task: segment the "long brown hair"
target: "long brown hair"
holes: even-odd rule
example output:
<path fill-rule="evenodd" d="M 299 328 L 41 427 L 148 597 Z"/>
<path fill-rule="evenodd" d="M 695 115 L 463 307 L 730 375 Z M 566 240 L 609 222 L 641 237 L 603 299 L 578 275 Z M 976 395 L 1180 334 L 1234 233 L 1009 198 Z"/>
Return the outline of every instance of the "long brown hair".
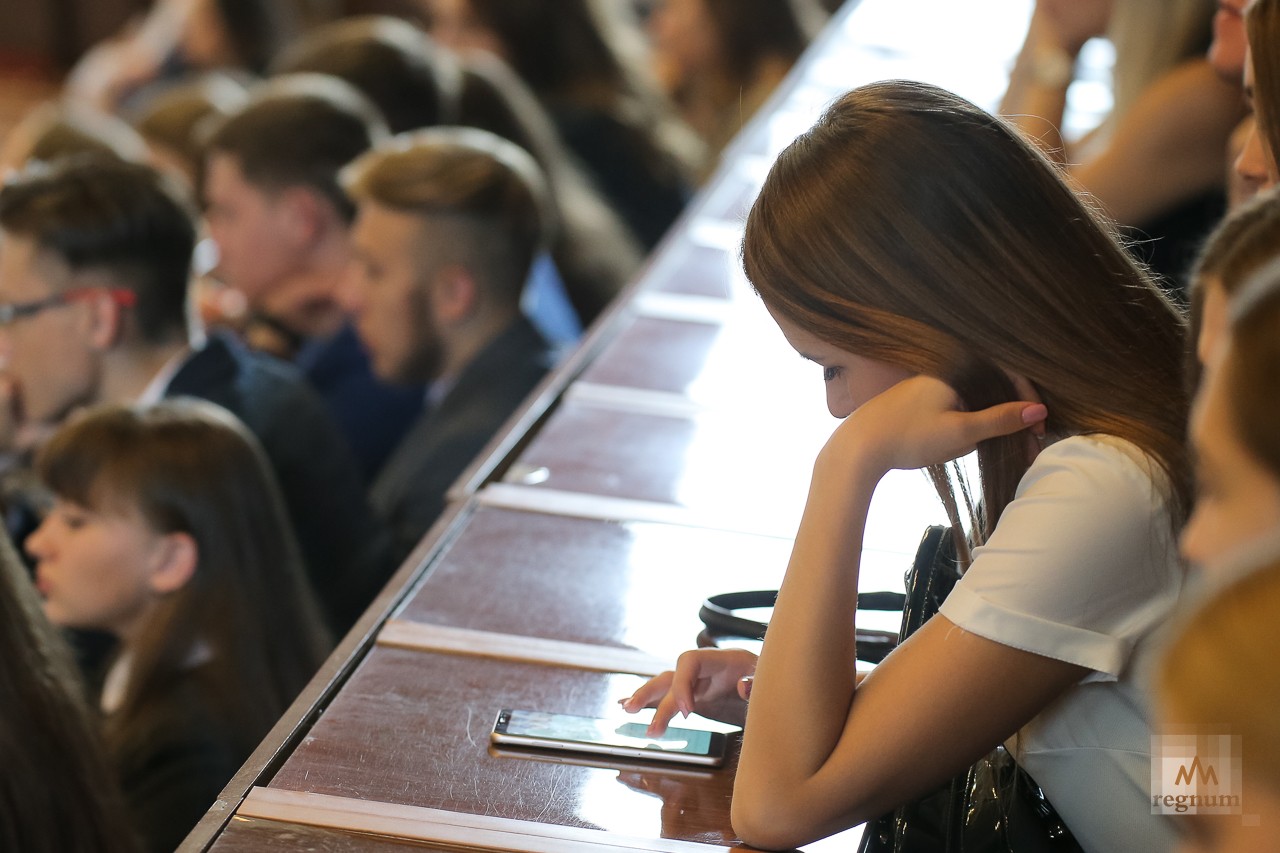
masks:
<path fill-rule="evenodd" d="M 794 323 L 842 349 L 943 379 L 955 388 L 970 411 L 1021 398 L 1008 375 L 1029 379 L 1048 408 L 1050 434 L 1106 433 L 1128 440 L 1150 455 L 1168 477 L 1175 522 L 1185 514 L 1190 491 L 1184 434 L 1188 401 L 1180 378 L 1185 322 L 1167 298 L 1121 246 L 1112 228 L 1064 184 L 1048 161 L 1009 126 L 956 95 L 926 84 L 897 81 L 864 86 L 840 98 L 815 124 L 780 155 L 748 217 L 742 251 L 746 274 L 766 303 Z M 983 507 L 973 538 L 980 542 L 993 530 L 1028 465 L 1022 434 L 980 443 Z M 955 525 L 959 526 L 956 502 L 942 470 L 933 470 Z"/>
<path fill-rule="evenodd" d="M 239 736 L 245 755 L 263 737 L 322 662 L 328 644 L 311 590 L 305 584 L 299 551 L 269 467 L 257 442 L 233 416 L 210 403 L 179 399 L 140 409 L 111 405 L 91 409 L 62 427 L 40 451 L 36 467 L 43 482 L 59 497 L 99 511 L 133 506 L 157 533 L 187 532 L 196 542 L 199 564 L 188 583 L 160 601 L 131 645 L 130 680 L 121 707 L 108 719 L 107 742 L 115 748 L 134 735 L 129 724 L 177 679 L 190 671 L 192 659 L 206 649 L 210 661 L 197 669 L 206 702 L 219 721 Z"/>
<path fill-rule="evenodd" d="M 548 108 L 558 105 L 605 111 L 636 135 L 648 149 L 650 167 L 661 174 L 675 174 L 690 181 L 700 165 L 701 147 L 689 129 L 679 120 L 648 71 L 644 40 L 632 9 L 616 0 L 467 0 L 472 11 L 503 45 L 509 64 Z"/>
<path fill-rule="evenodd" d="M 1254 0 L 1245 12 L 1246 28 L 1254 74 L 1253 104 L 1259 133 L 1263 136 L 1267 149 L 1266 155 L 1273 168 L 1280 157 L 1280 0 Z"/>
<path fill-rule="evenodd" d="M 136 850 L 135 840 L 123 817 L 125 813 L 117 783 L 106 762 L 96 725 L 91 719 L 66 643 L 46 620 L 34 589 L 7 536 L 0 535 L 0 767 L 0 849 L 28 853 L 104 853 Z"/>

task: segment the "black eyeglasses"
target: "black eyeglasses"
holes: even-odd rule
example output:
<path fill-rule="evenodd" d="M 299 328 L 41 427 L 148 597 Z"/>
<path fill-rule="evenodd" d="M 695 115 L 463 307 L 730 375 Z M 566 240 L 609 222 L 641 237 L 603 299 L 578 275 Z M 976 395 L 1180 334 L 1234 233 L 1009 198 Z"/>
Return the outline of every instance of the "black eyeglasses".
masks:
<path fill-rule="evenodd" d="M 116 304 L 122 307 L 131 307 L 136 304 L 136 294 L 131 290 L 119 288 L 83 287 L 70 289 L 41 299 L 23 302 L 0 303 L 0 327 L 8 326 L 18 320 L 36 315 L 50 308 L 87 300 L 105 294 Z"/>

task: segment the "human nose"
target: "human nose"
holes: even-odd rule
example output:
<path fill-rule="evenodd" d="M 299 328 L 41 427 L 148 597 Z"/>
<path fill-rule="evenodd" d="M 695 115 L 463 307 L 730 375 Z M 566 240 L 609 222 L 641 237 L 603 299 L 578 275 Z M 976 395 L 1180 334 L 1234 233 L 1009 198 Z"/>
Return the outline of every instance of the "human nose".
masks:
<path fill-rule="evenodd" d="M 26 551 L 31 557 L 39 561 L 48 557 L 52 543 L 51 519 L 47 516 L 26 538 L 23 544 Z"/>
<path fill-rule="evenodd" d="M 1266 189 L 1276 184 L 1272 161 L 1267 152 L 1263 138 L 1255 121 L 1234 164 L 1235 171 L 1242 179 L 1262 189 Z"/>

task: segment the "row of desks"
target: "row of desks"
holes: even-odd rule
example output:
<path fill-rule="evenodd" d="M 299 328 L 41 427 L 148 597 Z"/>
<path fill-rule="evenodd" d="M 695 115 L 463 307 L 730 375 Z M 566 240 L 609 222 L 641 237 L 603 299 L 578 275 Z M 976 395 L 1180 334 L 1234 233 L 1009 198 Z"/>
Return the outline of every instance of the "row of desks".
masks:
<path fill-rule="evenodd" d="M 812 460 L 835 424 L 826 414 L 819 369 L 792 353 L 745 282 L 736 259 L 743 217 L 778 149 L 808 125 L 834 96 L 861 81 L 906 74 L 942 82 L 985 104 L 1003 89 L 1005 63 L 1017 47 L 1029 5 L 1022 0 L 954 4 L 941 0 L 866 0 L 837 17 L 776 98 L 730 150 L 720 173 L 660 248 L 641 277 L 458 484 L 451 507 L 188 840 L 184 849 L 377 851 L 424 845 L 436 849 L 702 852 L 737 844 L 728 819 L 736 746 L 725 769 L 710 770 L 493 748 L 487 738 L 499 708 L 526 708 L 620 717 L 616 702 L 699 640 L 698 606 L 709 593 L 778 586 L 805 498 Z M 885 480 L 872 507 L 862 579 L 863 589 L 899 589 L 919 532 L 943 514 L 923 475 L 902 471 Z M 925 37 L 910 51 L 896 50 L 926 21 L 947 39 Z M 857 830 L 810 849 L 853 849 Z M 960 23 L 982 13 L 991 17 L 968 39 Z M 991 56 L 993 22 L 1005 28 L 1001 57 Z M 967 90 L 957 79 L 964 62 L 974 71 Z"/>

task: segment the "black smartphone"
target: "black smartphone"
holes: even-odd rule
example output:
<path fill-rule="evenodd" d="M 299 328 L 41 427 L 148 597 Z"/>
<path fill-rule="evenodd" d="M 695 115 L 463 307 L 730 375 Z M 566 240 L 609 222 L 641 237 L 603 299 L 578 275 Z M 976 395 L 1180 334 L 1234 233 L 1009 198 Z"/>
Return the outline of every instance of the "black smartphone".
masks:
<path fill-rule="evenodd" d="M 593 753 L 603 755 L 656 760 L 717 767 L 723 763 L 727 747 L 727 735 L 721 732 L 671 727 L 660 738 L 646 735 L 647 723 L 539 711 L 504 709 L 498 713 L 491 736 L 492 744 L 507 746 L 519 746 Z"/>

